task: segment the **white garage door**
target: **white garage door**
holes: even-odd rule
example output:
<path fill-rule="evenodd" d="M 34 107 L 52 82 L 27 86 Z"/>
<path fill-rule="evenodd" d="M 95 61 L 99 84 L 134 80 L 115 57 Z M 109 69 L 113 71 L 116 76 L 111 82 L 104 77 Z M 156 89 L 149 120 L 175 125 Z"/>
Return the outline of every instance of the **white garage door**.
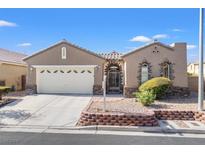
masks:
<path fill-rule="evenodd" d="M 47 67 L 49 68 L 44 67 L 40 68 L 36 68 L 37 91 L 39 93 L 62 93 L 81 94 L 92 94 L 93 92 L 94 78 L 94 68 L 92 67 L 85 67 L 81 66 L 83 67 Z"/>

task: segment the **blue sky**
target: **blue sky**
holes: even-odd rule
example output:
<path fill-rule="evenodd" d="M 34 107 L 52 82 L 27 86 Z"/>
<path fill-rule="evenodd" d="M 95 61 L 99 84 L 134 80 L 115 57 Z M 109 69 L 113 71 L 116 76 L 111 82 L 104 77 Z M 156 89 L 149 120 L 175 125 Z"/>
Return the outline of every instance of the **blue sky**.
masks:
<path fill-rule="evenodd" d="M 170 44 L 174 42 L 187 42 L 188 46 L 188 61 L 196 61 L 198 56 L 198 29 L 199 9 L 0 9 L 0 48 L 4 48 L 25 53 L 29 55 L 56 42 L 57 42 L 64 38 L 73 43 L 95 52 L 109 52 L 113 50 L 124 53 L 149 42 L 156 38 L 163 43 Z"/>

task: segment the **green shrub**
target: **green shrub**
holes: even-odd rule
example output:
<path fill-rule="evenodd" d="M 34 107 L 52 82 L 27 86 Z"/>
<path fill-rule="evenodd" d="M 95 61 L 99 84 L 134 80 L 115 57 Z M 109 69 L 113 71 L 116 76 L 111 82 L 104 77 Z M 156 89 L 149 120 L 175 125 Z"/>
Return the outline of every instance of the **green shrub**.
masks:
<path fill-rule="evenodd" d="M 167 78 L 163 77 L 155 77 L 157 78 L 153 78 L 147 81 L 140 86 L 139 89 L 140 92 L 144 91 L 148 91 L 152 90 L 152 92 L 156 95 L 156 99 L 158 99 L 162 98 L 165 94 L 167 90 L 170 86 L 171 85 L 171 81 Z"/>
<path fill-rule="evenodd" d="M 137 92 L 136 94 L 137 100 L 145 106 L 148 106 L 153 103 L 156 98 L 156 94 L 151 90 L 147 90 L 149 91 L 145 91 Z"/>
<path fill-rule="evenodd" d="M 10 87 L 2 86 L 0 86 L 0 100 L 2 100 L 2 96 L 4 93 L 8 93 L 10 89 Z"/>

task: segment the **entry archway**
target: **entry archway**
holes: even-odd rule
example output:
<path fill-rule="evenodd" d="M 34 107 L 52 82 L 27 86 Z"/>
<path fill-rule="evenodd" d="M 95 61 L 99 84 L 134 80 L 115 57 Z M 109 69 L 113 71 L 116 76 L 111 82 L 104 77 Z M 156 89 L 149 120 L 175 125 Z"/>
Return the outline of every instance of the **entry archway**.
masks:
<path fill-rule="evenodd" d="M 115 64 L 111 64 L 107 66 L 106 72 L 107 78 L 106 83 L 107 87 L 106 89 L 107 93 L 122 93 L 122 82 L 121 67 L 119 65 Z"/>

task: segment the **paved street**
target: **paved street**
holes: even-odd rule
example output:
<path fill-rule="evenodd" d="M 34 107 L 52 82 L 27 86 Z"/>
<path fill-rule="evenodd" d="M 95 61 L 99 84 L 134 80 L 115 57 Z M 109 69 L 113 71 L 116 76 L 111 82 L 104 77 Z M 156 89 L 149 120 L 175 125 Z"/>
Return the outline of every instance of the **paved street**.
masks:
<path fill-rule="evenodd" d="M 91 98 L 90 96 L 84 95 L 50 95 L 42 94 L 40 95 L 32 95 L 24 97 L 17 101 L 0 108 L 0 124 L 3 125 L 26 126 L 43 126 L 41 127 L 58 126 L 64 127 L 71 126 L 75 126 L 80 116 L 81 111 L 87 106 Z"/>
<path fill-rule="evenodd" d="M 90 145 L 96 144 L 95 145 L 99 144 L 104 145 L 104 144 L 109 145 L 121 144 L 122 145 L 127 144 L 125 145 L 134 144 L 155 144 L 159 145 L 178 144 L 176 145 L 185 144 L 191 145 L 200 144 L 205 144 L 205 138 L 180 137 L 156 136 L 141 136 L 117 135 L 112 135 L 88 134 L 69 134 L 47 133 L 27 133 L 5 132 L 0 132 L 0 144 L 8 144 L 17 145 L 15 144 L 22 145 L 22 144 L 31 145 L 36 144 L 41 145 L 45 145 L 49 144 L 54 145 L 79 145 L 83 144 Z"/>

